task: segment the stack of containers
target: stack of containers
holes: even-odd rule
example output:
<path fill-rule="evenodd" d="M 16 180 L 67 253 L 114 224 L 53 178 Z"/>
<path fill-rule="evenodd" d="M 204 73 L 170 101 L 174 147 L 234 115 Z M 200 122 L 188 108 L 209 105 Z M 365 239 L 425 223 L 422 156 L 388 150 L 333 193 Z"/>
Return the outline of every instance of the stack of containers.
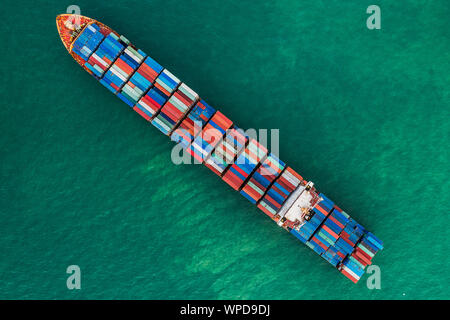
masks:
<path fill-rule="evenodd" d="M 144 94 L 150 88 L 160 73 L 164 68 L 148 56 L 129 80 L 130 87 L 139 88 Z M 148 121 L 153 116 L 155 112 L 151 105 L 154 100 L 150 100 L 149 96 L 144 96 L 142 93 L 142 97 L 133 108 L 134 110 Z"/>
<path fill-rule="evenodd" d="M 354 248 L 364 234 L 365 233 L 365 229 L 355 221 L 350 218 L 346 213 L 336 207 L 331 214 L 330 219 L 334 219 L 342 225 L 344 226 L 343 230 L 341 231 L 339 239 L 336 242 L 336 246 L 340 248 L 344 252 L 347 254 L 351 254 L 353 252 Z"/>
<path fill-rule="evenodd" d="M 340 271 L 351 280 L 356 283 L 360 278 L 363 275 L 365 266 L 370 263 L 370 259 L 366 260 L 365 256 L 358 251 L 361 250 L 361 245 L 358 250 L 358 245 L 361 244 L 367 232 L 363 227 L 346 215 L 347 222 L 336 244 L 342 250 L 346 252 L 347 256 L 340 267 Z M 332 213 L 343 213 L 342 211 L 336 210 Z M 341 218 L 340 222 L 343 222 L 343 218 L 336 215 L 337 218 Z"/>
<path fill-rule="evenodd" d="M 244 151 L 239 154 L 234 164 L 231 165 L 229 169 L 224 175 L 222 179 L 231 186 L 234 190 L 239 190 L 246 180 L 251 174 L 253 171 L 259 164 L 262 159 L 266 157 L 268 150 L 254 139 L 250 139 L 248 144 Z M 245 193 L 243 195 L 247 197 Z"/>
<path fill-rule="evenodd" d="M 335 261 L 341 262 L 347 257 L 353 253 L 356 242 L 361 236 L 359 228 L 353 229 L 352 225 L 356 225 L 355 221 L 348 220 L 348 224 L 344 227 L 348 230 L 345 232 L 343 228 L 342 230 L 333 246 L 330 247 L 329 251 L 336 251 L 336 255 L 339 257 L 334 257 L 334 260 L 329 254 L 325 254 L 323 257 L 332 264 L 336 266 Z M 325 223 L 327 223 L 332 220 L 333 216 L 339 211 L 334 209 L 332 213 L 328 218 Z M 350 231 L 350 229 L 355 230 L 355 232 Z M 351 233 L 347 236 L 347 232 Z"/>
<path fill-rule="evenodd" d="M 117 35 L 111 32 L 101 43 L 97 49 L 89 58 L 85 65 L 97 78 L 100 78 L 103 74 L 110 66 L 123 50 L 124 49 L 124 45 Z"/>
<path fill-rule="evenodd" d="M 83 60 L 87 61 L 90 56 L 104 38 L 104 35 L 100 31 L 100 27 L 96 24 L 89 24 L 85 29 L 79 36 L 73 44 L 72 51 L 79 55 Z"/>
<path fill-rule="evenodd" d="M 170 134 L 177 124 L 182 120 L 185 115 L 190 109 L 198 99 L 199 95 L 186 85 L 187 84 L 182 83 L 175 92 L 165 104 L 162 108 L 158 115 L 153 119 L 152 123 L 161 131 L 166 135 L 170 135 Z"/>
<path fill-rule="evenodd" d="M 327 251 L 323 254 L 322 253 L 322 257 L 335 267 L 341 262 L 342 262 L 345 257 L 345 253 L 344 255 L 339 249 L 334 246 L 330 246 Z"/>
<path fill-rule="evenodd" d="M 270 187 L 264 196 L 259 202 L 258 207 L 265 213 L 272 218 L 274 217 L 290 194 L 292 193 L 303 180 L 303 178 L 291 168 L 287 167 L 284 171 L 275 181 Z"/>
<path fill-rule="evenodd" d="M 370 265 L 373 257 L 378 251 L 383 249 L 382 242 L 371 233 L 370 232 L 366 232 L 360 241 L 356 246 L 353 252 L 343 263 L 341 267 L 341 272 L 351 280 L 356 283 L 359 279 L 363 273 L 363 271 L 367 265 Z"/>
<path fill-rule="evenodd" d="M 357 244 L 356 248 L 355 253 L 359 253 L 356 255 L 359 256 L 364 255 L 369 262 L 368 265 L 371 264 L 371 261 L 374 256 L 378 251 L 383 249 L 383 244 L 381 240 L 380 240 L 371 233 L 367 232 L 363 237 L 360 243 Z M 361 255 L 358 254 L 361 253 Z"/>
<path fill-rule="evenodd" d="M 313 217 L 301 227 L 299 231 L 292 229 L 290 232 L 320 255 L 331 264 L 336 267 L 346 276 L 351 280 L 356 283 L 360 278 L 364 272 L 365 267 L 370 264 L 373 257 L 378 251 L 382 249 L 382 242 L 372 234 L 367 232 L 361 225 L 352 219 L 323 194 L 318 195 L 323 199 L 313 209 L 314 213 Z"/>
<path fill-rule="evenodd" d="M 144 61 L 140 66 L 136 73 L 131 77 L 130 81 L 141 88 L 144 92 L 153 84 L 160 73 L 163 69 L 163 67 L 150 57 L 147 57 Z M 145 57 L 145 53 L 139 50 L 138 52 L 142 52 Z"/>
<path fill-rule="evenodd" d="M 123 87 L 122 87 L 125 83 L 138 68 L 146 55 L 141 50 L 137 50 L 131 45 L 129 43 L 127 39 L 121 36 L 120 39 L 128 45 L 122 54 L 116 59 L 114 63 L 104 75 L 100 82 L 113 93 L 117 92 L 122 88 L 122 92 L 117 94 L 117 96 L 130 106 L 134 106 L 137 101 L 136 96 L 140 97 L 143 93 L 143 90 L 129 82 Z"/>
<path fill-rule="evenodd" d="M 187 149 L 188 153 L 201 163 L 203 163 L 207 156 L 212 152 L 215 147 L 220 141 L 225 133 L 232 125 L 232 121 L 230 120 L 219 111 L 217 111 L 214 115 L 209 121 L 203 129 L 200 135 L 198 135 Z"/>
<path fill-rule="evenodd" d="M 235 158 L 238 153 L 243 149 L 247 142 L 248 138 L 242 130 L 235 126 L 232 127 L 234 128 L 228 129 L 225 138 L 218 144 L 214 151 L 209 158 L 205 161 L 205 165 L 220 177 L 229 165 L 233 164 Z"/>
<path fill-rule="evenodd" d="M 171 140 L 181 144 L 185 150 L 193 140 L 201 131 L 206 124 L 216 111 L 216 110 L 207 104 L 204 100 L 200 100 L 191 110 L 185 119 L 181 123 L 178 127 L 171 135 Z"/>
<path fill-rule="evenodd" d="M 364 273 L 364 270 L 365 266 L 361 265 L 358 261 L 351 256 L 348 256 L 344 261 L 340 267 L 341 269 L 340 268 L 341 273 L 351 280 L 355 283 L 359 280 Z"/>
<path fill-rule="evenodd" d="M 337 243 L 340 239 L 342 231 L 345 226 L 341 217 L 339 220 L 334 217 L 338 215 L 345 218 L 347 216 L 345 212 L 342 212 L 339 208 L 335 206 L 332 212 L 328 216 L 319 230 L 319 234 L 330 243 L 330 246 L 326 252 L 321 256 L 326 260 L 334 266 L 341 262 L 352 250 L 352 246 L 347 246 L 343 247 Z"/>
<path fill-rule="evenodd" d="M 171 73 L 164 69 L 154 81 L 154 86 L 139 100 L 134 109 L 136 112 L 139 108 L 142 112 L 138 112 L 148 120 L 156 115 L 169 98 L 172 93 L 178 85 L 179 81 L 177 78 L 170 78 Z M 153 78 L 158 69 L 159 64 L 158 64 L 152 60 L 145 60 L 144 64 L 145 71 L 148 71 L 151 76 L 145 77 L 149 82 Z M 165 89 L 161 90 L 162 86 L 156 83 L 163 83 L 164 81 L 171 84 L 169 85 L 165 85 Z"/>
<path fill-rule="evenodd" d="M 170 72 L 166 69 L 164 69 L 159 75 L 154 84 L 156 88 L 157 88 L 164 94 L 165 94 L 168 99 L 178 86 L 180 82 L 181 81 Z"/>
<path fill-rule="evenodd" d="M 134 108 L 134 110 L 141 114 L 145 119 L 149 121 L 160 109 L 168 99 L 166 95 L 158 89 L 154 87 L 152 87 L 138 102 Z M 140 110 L 141 112 L 137 111 Z"/>
<path fill-rule="evenodd" d="M 273 180 L 275 180 L 282 171 L 286 165 L 279 158 L 270 153 L 261 165 L 253 174 L 249 181 L 245 185 L 242 189 L 240 193 L 242 194 L 249 200 L 255 205 L 263 195 Z"/>

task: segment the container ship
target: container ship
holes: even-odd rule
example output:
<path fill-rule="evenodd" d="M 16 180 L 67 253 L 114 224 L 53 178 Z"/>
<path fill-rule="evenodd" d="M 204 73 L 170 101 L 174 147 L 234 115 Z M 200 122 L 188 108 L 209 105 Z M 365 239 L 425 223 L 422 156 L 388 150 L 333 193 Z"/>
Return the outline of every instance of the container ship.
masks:
<path fill-rule="evenodd" d="M 370 265 L 375 254 L 383 248 L 382 242 L 317 189 L 313 183 L 305 179 L 256 140 L 248 136 L 225 115 L 208 104 L 194 91 L 143 51 L 133 46 L 127 38 L 119 34 L 104 24 L 91 18 L 73 14 L 62 14 L 55 19 L 61 40 L 71 56 L 90 74 L 138 114 L 177 144 L 198 162 L 202 163 L 233 189 L 237 191 L 277 224 L 314 251 L 350 280 L 356 283 L 364 273 L 366 266 Z"/>

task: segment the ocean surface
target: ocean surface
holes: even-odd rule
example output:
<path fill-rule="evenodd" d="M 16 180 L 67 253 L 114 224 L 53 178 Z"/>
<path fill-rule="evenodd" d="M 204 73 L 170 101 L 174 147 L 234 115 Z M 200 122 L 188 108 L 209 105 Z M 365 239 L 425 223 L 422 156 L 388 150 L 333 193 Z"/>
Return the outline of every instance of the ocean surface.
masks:
<path fill-rule="evenodd" d="M 450 299 L 449 236 L 450 174 L 450 32 L 448 26 L 449 0 L 363 1 L 249 1 L 170 1 L 164 0 L 90 1 L 10 1 L 2 2 L 0 33 L 1 40 L 0 175 L 0 298 L 9 299 L 367 299 Z M 385 249 L 373 260 L 381 269 L 381 290 L 368 290 L 365 275 L 356 286 L 300 242 L 279 227 L 202 165 L 173 165 L 170 158 L 173 143 L 81 69 L 68 54 L 58 36 L 54 18 L 72 4 L 80 5 L 81 13 L 109 25 L 161 63 L 242 128 L 280 129 L 280 157 L 385 242 Z M 77 264 L 81 269 L 81 290 L 66 289 L 66 267 Z M 368 30 L 366 8 L 373 3 L 381 7 L 381 30 Z"/>

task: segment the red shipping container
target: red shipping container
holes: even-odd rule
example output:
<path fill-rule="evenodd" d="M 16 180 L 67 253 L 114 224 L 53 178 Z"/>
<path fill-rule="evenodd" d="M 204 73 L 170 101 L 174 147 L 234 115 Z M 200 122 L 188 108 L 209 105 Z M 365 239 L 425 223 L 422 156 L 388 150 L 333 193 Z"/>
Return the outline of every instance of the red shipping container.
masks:
<path fill-rule="evenodd" d="M 150 121 L 151 117 L 144 112 L 136 106 L 134 106 L 133 109 L 135 111 L 144 118 L 148 121 Z"/>

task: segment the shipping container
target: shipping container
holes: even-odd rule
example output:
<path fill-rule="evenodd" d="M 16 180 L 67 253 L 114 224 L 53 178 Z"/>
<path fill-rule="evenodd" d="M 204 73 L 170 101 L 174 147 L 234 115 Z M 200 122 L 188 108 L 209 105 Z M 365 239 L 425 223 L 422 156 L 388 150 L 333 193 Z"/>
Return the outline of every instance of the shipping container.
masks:
<path fill-rule="evenodd" d="M 180 80 L 171 73 L 165 68 L 156 79 L 154 86 L 154 90 L 158 90 L 158 94 L 162 95 L 164 98 L 164 105 L 170 99 L 172 95 L 180 84 Z M 162 104 L 161 106 L 154 115 L 153 120 L 150 122 L 162 132 L 167 135 L 168 135 L 171 130 L 176 122 L 174 119 L 174 115 L 167 111 L 168 107 L 166 108 L 166 112 L 162 114 L 158 118 L 158 115 L 163 106 Z M 171 110 L 174 111 L 175 107 Z"/>
<path fill-rule="evenodd" d="M 203 129 L 201 133 L 194 139 L 190 146 L 186 149 L 189 154 L 196 159 L 199 163 L 203 163 L 204 161 L 213 150 L 215 147 L 221 140 L 223 136 L 226 132 L 232 125 L 232 121 L 230 120 L 218 110 L 212 117 Z"/>
<path fill-rule="evenodd" d="M 145 95 L 144 94 L 135 106 L 148 115 L 149 118 L 152 118 L 156 114 L 157 114 L 160 109 L 164 104 L 167 100 L 169 98 L 156 87 L 152 87 Z"/>
<path fill-rule="evenodd" d="M 239 190 L 244 183 L 246 179 L 250 176 L 255 169 L 266 156 L 268 151 L 267 149 L 254 139 L 250 138 L 247 146 L 244 151 L 239 154 L 236 160 L 225 173 L 222 178 L 226 182 L 235 190 Z M 246 198 L 248 198 L 247 194 L 243 193 Z"/>
<path fill-rule="evenodd" d="M 73 44 L 72 51 L 77 54 L 85 61 L 87 61 L 92 53 L 96 50 L 97 46 L 103 41 L 104 35 L 100 32 L 100 28 L 97 24 L 93 23 L 94 24 L 89 25 L 85 28 L 84 32 L 80 34 Z"/>
<path fill-rule="evenodd" d="M 271 217 L 275 215 L 289 196 L 300 184 L 304 180 L 301 176 L 291 168 L 287 167 L 274 181 L 258 204 L 258 208 Z"/>
<path fill-rule="evenodd" d="M 185 119 L 181 122 L 177 129 L 171 134 L 171 140 L 181 144 L 185 150 L 193 140 L 202 130 L 206 124 L 216 111 L 216 110 L 207 104 L 204 100 L 200 100 L 189 112 Z"/>
<path fill-rule="evenodd" d="M 172 131 L 177 125 L 184 117 L 189 111 L 199 98 L 198 94 L 188 87 L 186 84 L 182 83 L 160 110 L 159 114 L 154 118 L 153 122 L 158 122 L 165 123 L 168 127 L 158 127 L 165 135 L 170 135 Z"/>
<path fill-rule="evenodd" d="M 253 174 L 246 184 L 242 187 L 241 193 L 255 205 L 262 197 L 273 180 L 277 178 L 279 174 L 284 170 L 285 164 L 274 155 L 273 154 L 269 154 L 262 164 L 257 169 Z"/>
<path fill-rule="evenodd" d="M 220 177 L 227 167 L 234 163 L 235 158 L 240 151 L 244 148 L 248 140 L 248 138 L 245 134 L 243 130 L 235 126 L 231 127 L 233 128 L 228 129 L 225 136 L 219 143 L 216 147 L 214 151 L 205 161 L 205 165 Z"/>
<path fill-rule="evenodd" d="M 155 87 L 165 94 L 168 99 L 171 95 L 176 89 L 180 83 L 180 80 L 176 77 L 170 72 L 166 69 L 164 69 L 159 75 L 156 79 L 155 83 Z"/>
<path fill-rule="evenodd" d="M 145 57 L 145 54 L 139 50 L 135 49 L 132 45 L 129 45 L 124 51 L 115 61 L 100 81 L 104 86 L 114 93 L 126 103 L 130 106 L 133 107 L 145 91 L 131 82 L 126 83 L 129 79 L 137 70 Z"/>
<path fill-rule="evenodd" d="M 115 60 L 121 53 L 124 49 L 126 44 L 121 41 L 118 36 L 111 32 L 107 37 L 106 36 L 95 51 L 89 58 L 85 65 L 97 78 L 101 78 L 103 74 L 112 64 Z"/>

